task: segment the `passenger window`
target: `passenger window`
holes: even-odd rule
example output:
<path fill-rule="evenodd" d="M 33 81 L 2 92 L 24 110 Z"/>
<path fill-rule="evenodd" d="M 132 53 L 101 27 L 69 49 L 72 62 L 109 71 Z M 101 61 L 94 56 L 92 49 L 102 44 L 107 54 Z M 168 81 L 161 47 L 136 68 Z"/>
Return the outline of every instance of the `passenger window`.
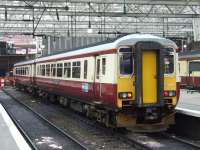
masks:
<path fill-rule="evenodd" d="M 102 61 L 102 75 L 105 75 L 106 71 L 106 58 L 103 58 Z"/>
<path fill-rule="evenodd" d="M 46 67 L 46 76 L 50 76 L 50 64 L 47 64 Z"/>
<path fill-rule="evenodd" d="M 39 75 L 42 75 L 42 65 L 39 65 Z"/>
<path fill-rule="evenodd" d="M 37 75 L 40 75 L 40 66 L 37 66 Z"/>
<path fill-rule="evenodd" d="M 78 62 L 73 62 L 72 67 L 72 78 L 80 78 L 80 74 L 81 70 L 80 65 L 80 61 L 76 61 Z"/>
<path fill-rule="evenodd" d="M 45 65 L 42 65 L 42 76 L 45 76 Z"/>
<path fill-rule="evenodd" d="M 24 68 L 22 66 L 22 75 L 24 75 Z"/>
<path fill-rule="evenodd" d="M 51 64 L 51 76 L 55 77 L 56 75 L 56 64 Z"/>
<path fill-rule="evenodd" d="M 26 66 L 24 69 L 25 70 L 24 75 L 27 75 L 28 69 Z"/>
<path fill-rule="evenodd" d="M 96 78 L 99 79 L 100 71 L 100 59 L 97 59 L 97 67 L 96 74 Z"/>
<path fill-rule="evenodd" d="M 65 63 L 64 64 L 64 77 L 66 78 L 70 78 L 71 76 L 71 63 L 69 62 Z"/>
<path fill-rule="evenodd" d="M 84 62 L 84 79 L 87 79 L 87 73 L 88 61 L 86 59 Z"/>
<path fill-rule="evenodd" d="M 28 73 L 28 67 L 25 67 L 25 74 L 27 77 Z"/>
<path fill-rule="evenodd" d="M 64 64 L 60 63 L 58 64 L 57 65 L 57 77 L 62 77 L 63 71 L 63 65 Z"/>
<path fill-rule="evenodd" d="M 134 64 L 133 57 L 132 48 L 121 48 L 119 52 L 120 52 L 119 55 L 119 59 L 120 63 L 119 61 L 120 69 L 120 74 L 123 75 L 131 75 L 133 72 L 133 68 Z"/>

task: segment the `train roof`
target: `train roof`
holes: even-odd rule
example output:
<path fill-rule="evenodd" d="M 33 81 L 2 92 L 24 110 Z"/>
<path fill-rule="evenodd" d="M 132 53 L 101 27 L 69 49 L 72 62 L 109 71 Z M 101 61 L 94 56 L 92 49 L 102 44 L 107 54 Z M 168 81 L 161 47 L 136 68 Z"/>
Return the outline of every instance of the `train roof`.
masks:
<path fill-rule="evenodd" d="M 193 51 L 188 51 L 180 52 L 179 55 L 179 59 L 193 59 L 200 58 L 200 50 L 191 50 Z"/>
<path fill-rule="evenodd" d="M 148 41 L 157 42 L 166 47 L 171 47 L 175 49 L 177 48 L 176 44 L 172 41 L 168 39 L 160 37 L 147 34 L 130 34 L 116 39 L 107 41 L 97 45 L 89 45 L 89 47 L 79 48 L 71 50 L 66 51 L 62 53 L 48 56 L 41 57 L 34 60 L 32 60 L 16 63 L 14 66 L 26 65 L 31 64 L 35 62 L 47 61 L 48 60 L 57 59 L 65 57 L 76 56 L 74 55 L 79 55 L 96 52 L 101 51 L 105 51 L 111 49 L 115 49 L 121 46 L 126 46 L 124 45 L 130 46 L 134 45 L 138 42 L 144 41 Z"/>

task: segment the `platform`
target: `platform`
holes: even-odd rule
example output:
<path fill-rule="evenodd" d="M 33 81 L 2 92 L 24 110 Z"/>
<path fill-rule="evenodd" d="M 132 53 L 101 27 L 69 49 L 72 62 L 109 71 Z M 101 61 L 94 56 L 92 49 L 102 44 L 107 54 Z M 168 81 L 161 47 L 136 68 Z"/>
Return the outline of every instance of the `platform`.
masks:
<path fill-rule="evenodd" d="M 191 92 L 187 90 L 183 89 L 182 89 L 180 93 L 180 99 L 176 108 L 177 112 L 180 113 L 193 116 L 198 117 L 200 117 L 200 93 L 198 92 Z"/>
<path fill-rule="evenodd" d="M 0 103 L 0 149 L 3 150 L 31 150 L 31 149 L 24 138 L 19 131 L 7 113 L 2 105 Z"/>

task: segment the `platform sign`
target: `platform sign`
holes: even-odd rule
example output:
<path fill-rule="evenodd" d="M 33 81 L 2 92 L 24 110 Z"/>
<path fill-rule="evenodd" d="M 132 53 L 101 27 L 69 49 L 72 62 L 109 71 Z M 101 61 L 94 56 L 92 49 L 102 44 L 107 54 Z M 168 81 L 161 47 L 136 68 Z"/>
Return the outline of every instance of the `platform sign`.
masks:
<path fill-rule="evenodd" d="M 193 31 L 194 37 L 194 41 L 200 41 L 200 18 L 193 18 Z"/>

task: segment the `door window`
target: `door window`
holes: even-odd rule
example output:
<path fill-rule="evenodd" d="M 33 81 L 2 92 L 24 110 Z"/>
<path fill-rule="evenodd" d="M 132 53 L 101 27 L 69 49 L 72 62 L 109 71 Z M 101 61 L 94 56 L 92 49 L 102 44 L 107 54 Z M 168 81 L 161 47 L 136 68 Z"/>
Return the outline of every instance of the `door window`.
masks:
<path fill-rule="evenodd" d="M 102 75 L 105 75 L 106 73 L 106 58 L 102 58 Z"/>
<path fill-rule="evenodd" d="M 96 74 L 96 78 L 99 79 L 100 73 L 100 59 L 97 59 L 97 67 Z"/>

